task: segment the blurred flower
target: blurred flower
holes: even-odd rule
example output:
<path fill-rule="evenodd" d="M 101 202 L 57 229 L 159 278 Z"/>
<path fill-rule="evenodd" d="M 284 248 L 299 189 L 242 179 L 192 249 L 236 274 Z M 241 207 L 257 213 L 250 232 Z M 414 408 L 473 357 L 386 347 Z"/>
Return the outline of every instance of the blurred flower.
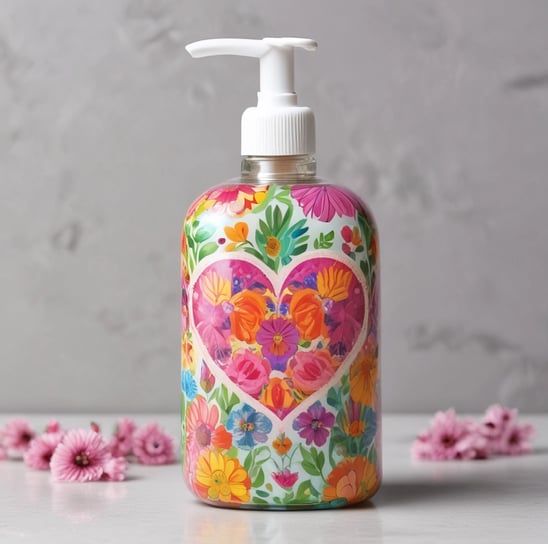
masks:
<path fill-rule="evenodd" d="M 135 422 L 132 418 L 124 417 L 119 419 L 113 435 L 110 440 L 109 447 L 111 454 L 115 457 L 124 457 L 132 453 L 133 445 L 133 435 L 137 427 Z"/>
<path fill-rule="evenodd" d="M 498 447 L 495 453 L 506 455 L 519 455 L 532 452 L 532 447 L 530 441 L 535 432 L 534 426 L 530 424 L 525 424 L 521 425 L 512 423 L 498 443 Z"/>
<path fill-rule="evenodd" d="M 142 427 L 135 432 L 133 438 L 133 452 L 139 462 L 148 465 L 155 465 L 168 464 L 175 461 L 174 440 L 172 436 L 161 430 L 157 422 L 152 422 Z"/>
<path fill-rule="evenodd" d="M 102 480 L 117 481 L 123 481 L 125 478 L 125 474 L 128 466 L 128 462 L 125 457 L 110 457 L 104 465 L 104 469 L 103 473 L 101 477 Z"/>
<path fill-rule="evenodd" d="M 27 420 L 23 418 L 17 418 L 7 422 L 4 427 L 0 432 L 3 447 L 7 450 L 18 454 L 22 454 L 29 448 L 31 440 L 34 438 L 35 434 Z"/>
<path fill-rule="evenodd" d="M 47 433 L 59 433 L 61 430 L 61 426 L 59 422 L 55 419 L 52 419 L 48 421 L 45 431 Z"/>
<path fill-rule="evenodd" d="M 107 445 L 99 434 L 91 430 L 78 429 L 68 431 L 52 455 L 50 465 L 53 479 L 61 481 L 95 481 L 100 479 L 104 471 L 105 463 L 111 458 Z"/>
<path fill-rule="evenodd" d="M 55 450 L 63 439 L 64 433 L 47 432 L 35 438 L 31 442 L 28 450 L 24 453 L 23 458 L 25 465 L 32 469 L 41 470 L 49 470 L 51 459 Z"/>

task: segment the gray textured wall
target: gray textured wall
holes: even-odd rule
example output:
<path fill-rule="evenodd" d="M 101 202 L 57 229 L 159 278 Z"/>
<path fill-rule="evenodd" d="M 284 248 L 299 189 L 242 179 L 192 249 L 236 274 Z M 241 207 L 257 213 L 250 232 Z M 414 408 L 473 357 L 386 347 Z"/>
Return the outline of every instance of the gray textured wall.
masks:
<path fill-rule="evenodd" d="M 548 410 L 548 240 L 548 1 L 534 1 L 271 1 L 55 0 L 0 0 L 0 410 L 73 410 L 116 411 L 177 410 L 179 379 L 179 228 L 187 205 L 205 188 L 237 174 L 239 167 L 239 116 L 255 99 L 258 66 L 247 58 L 192 60 L 184 51 L 184 43 L 205 37 L 226 36 L 303 35 L 319 40 L 318 53 L 298 53 L 300 103 L 312 105 L 317 115 L 319 174 L 353 187 L 374 208 L 380 225 L 383 273 L 383 397 L 386 411 L 428 411 L 453 405 L 460 410 L 480 410 L 493 401 L 510 402 L 525 410 Z"/>

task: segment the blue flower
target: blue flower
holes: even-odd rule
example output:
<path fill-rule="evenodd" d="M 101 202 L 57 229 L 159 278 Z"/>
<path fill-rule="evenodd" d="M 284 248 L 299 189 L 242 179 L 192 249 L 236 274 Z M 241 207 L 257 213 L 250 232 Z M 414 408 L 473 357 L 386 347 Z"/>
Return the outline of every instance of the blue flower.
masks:
<path fill-rule="evenodd" d="M 227 419 L 226 427 L 233 435 L 233 439 L 236 445 L 243 449 L 252 449 L 258 443 L 262 443 L 266 442 L 268 438 L 268 434 L 272 429 L 272 423 L 265 415 L 258 412 L 249 405 L 245 404 L 238 410 L 232 410 Z"/>
<path fill-rule="evenodd" d="M 185 395 L 188 401 L 192 401 L 197 393 L 197 385 L 191 373 L 188 369 L 183 369 L 181 375 L 181 388 Z"/>

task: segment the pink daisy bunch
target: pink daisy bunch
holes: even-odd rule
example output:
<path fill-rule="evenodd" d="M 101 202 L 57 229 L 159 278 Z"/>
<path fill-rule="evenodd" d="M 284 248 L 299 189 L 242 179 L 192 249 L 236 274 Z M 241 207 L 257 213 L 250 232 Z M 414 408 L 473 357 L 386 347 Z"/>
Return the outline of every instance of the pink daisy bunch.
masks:
<path fill-rule="evenodd" d="M 126 457 L 133 453 L 133 436 L 137 427 L 135 421 L 128 417 L 124 417 L 118 420 L 114 433 L 109 442 L 109 449 L 114 457 Z"/>
<path fill-rule="evenodd" d="M 155 421 L 142 427 L 136 431 L 133 437 L 133 452 L 139 462 L 148 465 L 159 465 L 173 463 L 175 459 L 174 441 L 173 437 L 163 431 Z"/>
<path fill-rule="evenodd" d="M 52 456 L 57 447 L 63 441 L 63 433 L 59 432 L 46 432 L 32 440 L 28 450 L 24 453 L 23 458 L 25 465 L 36 470 L 49 470 Z"/>
<path fill-rule="evenodd" d="M 531 448 L 530 440 L 535 428 L 529 424 L 517 424 L 517 410 L 503 407 L 499 405 L 493 405 L 487 409 L 483 419 L 479 422 L 469 419 L 458 418 L 454 410 L 450 409 L 444 412 L 437 412 L 431 422 L 430 427 L 419 434 L 411 446 L 411 456 L 418 460 L 460 460 L 487 459 L 491 454 L 514 455 L 530 452 Z"/>

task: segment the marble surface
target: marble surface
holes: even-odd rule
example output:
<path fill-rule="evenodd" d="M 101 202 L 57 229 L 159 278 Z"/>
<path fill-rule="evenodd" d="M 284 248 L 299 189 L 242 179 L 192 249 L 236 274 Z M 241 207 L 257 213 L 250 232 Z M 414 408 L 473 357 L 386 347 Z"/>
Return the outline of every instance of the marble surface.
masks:
<path fill-rule="evenodd" d="M 48 473 L 30 471 L 20 462 L 0 462 L 0 543 L 5 544 L 30 543 L 50 544 L 170 543 L 185 544 L 285 544 L 296 542 L 333 543 L 437 543 L 546 543 L 548 525 L 548 416 L 534 416 L 523 418 L 537 424 L 538 432 L 533 455 L 514 458 L 502 458 L 485 461 L 445 463 L 412 463 L 409 454 L 409 445 L 415 433 L 426 425 L 429 418 L 425 416 L 393 416 L 384 417 L 384 484 L 378 495 L 362 506 L 332 511 L 278 512 L 240 511 L 213 508 L 197 502 L 184 487 L 179 465 L 159 467 L 131 466 L 128 481 L 75 484 L 50 482 Z M 173 416 L 157 416 L 165 428 L 176 434 L 179 420 Z M 85 416 L 61 416 L 66 426 L 86 424 L 90 419 Z M 106 431 L 113 423 L 114 417 L 95 417 Z M 47 418 L 34 416 L 30 419 L 37 425 L 43 425 Z M 136 418 L 142 424 L 153 417 Z M 1 426 L 9 416 L 0 416 Z"/>
<path fill-rule="evenodd" d="M 548 214 L 548 2 L 542 0 L 507 1 L 373 0 L 231 0 L 107 0 L 2 0 L 0 12 L 0 257 L 0 410 L 39 411 L 45 406 L 58 411 L 168 411 L 178 402 L 179 318 L 179 234 L 185 210 L 200 192 L 239 173 L 240 112 L 257 101 L 258 65 L 253 59 L 223 58 L 192 60 L 183 48 L 186 43 L 207 37 L 311 36 L 320 42 L 317 53 L 298 52 L 296 82 L 301 103 L 312 107 L 316 113 L 318 174 L 357 191 L 371 206 L 379 222 L 382 275 L 383 401 L 386 410 L 425 412 L 452 405 L 461 410 L 480 411 L 497 400 L 529 411 L 548 412 L 548 323 L 546 218 Z"/>

